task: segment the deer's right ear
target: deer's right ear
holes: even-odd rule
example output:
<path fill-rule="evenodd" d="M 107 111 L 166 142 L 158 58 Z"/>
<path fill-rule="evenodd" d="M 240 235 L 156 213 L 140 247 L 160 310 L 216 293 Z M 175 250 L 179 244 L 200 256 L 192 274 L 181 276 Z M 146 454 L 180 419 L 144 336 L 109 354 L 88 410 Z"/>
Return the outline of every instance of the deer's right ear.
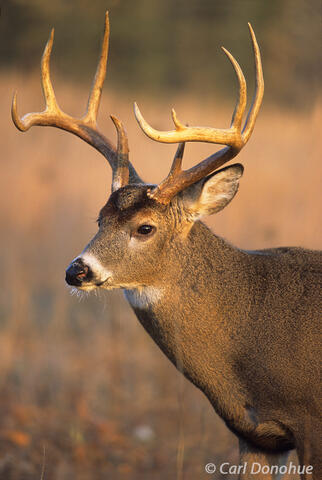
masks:
<path fill-rule="evenodd" d="M 195 220 L 201 216 L 216 213 L 223 209 L 233 198 L 237 192 L 239 184 L 239 180 L 243 173 L 244 167 L 240 164 L 235 164 L 222 169 L 192 185 L 181 193 L 185 211 Z"/>

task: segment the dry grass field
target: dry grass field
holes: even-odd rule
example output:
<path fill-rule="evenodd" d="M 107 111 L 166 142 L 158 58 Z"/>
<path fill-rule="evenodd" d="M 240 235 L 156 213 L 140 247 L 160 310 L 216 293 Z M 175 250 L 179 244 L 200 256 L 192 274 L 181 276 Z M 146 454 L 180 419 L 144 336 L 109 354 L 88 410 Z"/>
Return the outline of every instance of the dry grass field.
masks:
<path fill-rule="evenodd" d="M 182 478 L 191 480 L 211 478 L 203 471 L 206 462 L 237 461 L 237 441 L 213 411 L 207 400 L 175 370 L 142 329 L 120 292 L 94 294 L 80 298 L 71 295 L 64 281 L 64 271 L 71 259 L 78 255 L 96 230 L 95 217 L 109 195 L 111 174 L 103 157 L 77 138 L 58 130 L 35 128 L 23 135 L 15 129 L 10 118 L 10 105 L 13 88 L 18 88 L 18 106 L 21 113 L 39 109 L 42 103 L 38 76 L 22 77 L 10 74 L 0 76 L 1 116 L 1 230 L 0 380 L 0 480 L 7 480 L 94 480 L 102 479 L 157 480 Z M 205 220 L 217 233 L 241 248 L 253 249 L 282 245 L 299 245 L 311 248 L 321 248 L 321 221 L 320 212 L 321 172 L 319 128 L 322 120 L 322 105 L 317 101 L 315 107 L 305 112 L 287 112 L 264 105 L 251 141 L 237 159 L 246 166 L 238 196 L 224 212 Z M 123 120 L 128 130 L 132 160 L 144 179 L 155 183 L 166 175 L 176 147 L 153 143 L 140 132 L 132 113 L 132 98 L 113 93 L 106 84 L 99 116 L 100 129 L 110 138 L 115 138 L 114 127 L 107 114 L 113 113 Z M 158 128 L 170 127 L 170 108 L 174 106 L 183 122 L 224 127 L 229 123 L 233 104 L 214 105 L 189 98 L 178 98 L 153 103 L 142 95 L 137 100 L 147 119 Z M 68 112 L 79 115 L 86 105 L 87 93 L 57 80 L 56 89 L 60 105 Z M 191 165 L 214 150 L 210 145 L 188 145 L 184 164 Z"/>

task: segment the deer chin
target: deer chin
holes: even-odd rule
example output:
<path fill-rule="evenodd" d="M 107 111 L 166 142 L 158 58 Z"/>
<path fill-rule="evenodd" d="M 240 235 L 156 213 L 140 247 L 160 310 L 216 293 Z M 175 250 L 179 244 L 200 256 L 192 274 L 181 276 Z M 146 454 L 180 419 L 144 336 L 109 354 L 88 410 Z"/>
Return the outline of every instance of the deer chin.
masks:
<path fill-rule="evenodd" d="M 87 284 L 79 286 L 74 286 L 70 287 L 72 291 L 79 291 L 88 292 L 96 289 L 98 286 L 94 284 L 90 284 L 86 285 Z"/>

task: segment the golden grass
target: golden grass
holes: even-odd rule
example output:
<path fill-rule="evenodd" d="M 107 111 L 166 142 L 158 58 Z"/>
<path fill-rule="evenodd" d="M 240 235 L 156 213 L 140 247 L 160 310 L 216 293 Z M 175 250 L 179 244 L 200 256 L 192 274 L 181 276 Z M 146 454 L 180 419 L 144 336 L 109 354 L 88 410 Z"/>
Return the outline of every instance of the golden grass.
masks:
<path fill-rule="evenodd" d="M 1 176 L 2 272 L 0 340 L 1 417 L 0 422 L 0 479 L 40 478 L 43 464 L 46 480 L 71 478 L 156 479 L 175 478 L 179 436 L 183 437 L 184 449 L 180 446 L 185 480 L 208 477 L 203 470 L 206 462 L 237 461 L 237 442 L 214 412 L 202 394 L 180 376 L 147 336 L 118 292 L 80 299 L 70 295 L 64 284 L 64 270 L 71 259 L 79 253 L 96 230 L 95 217 L 109 194 L 111 174 L 100 155 L 71 135 L 52 129 L 34 129 L 23 135 L 14 128 L 9 115 L 13 85 L 17 86 L 19 111 L 37 110 L 41 105 L 38 77 L 31 76 L 24 80 L 13 74 L 0 77 L 0 94 L 2 99 L 1 132 L 2 172 Z M 238 158 L 246 168 L 238 196 L 224 212 L 205 221 L 217 232 L 239 247 L 252 249 L 288 244 L 319 248 L 322 224 L 319 213 L 321 167 L 318 129 L 321 123 L 322 106 L 318 103 L 312 112 L 291 114 L 264 106 L 251 141 Z M 130 99 L 109 91 L 103 97 L 99 122 L 102 130 L 111 138 L 115 137 L 114 128 L 106 113 L 113 113 L 123 120 L 129 133 L 131 157 L 142 177 L 155 183 L 166 175 L 175 147 L 157 144 L 145 138 L 135 123 Z M 229 124 L 232 105 L 219 107 L 181 97 L 175 103 L 179 118 L 190 123 L 223 126 Z M 74 114 L 82 114 L 80 105 L 85 107 L 87 93 L 57 81 L 58 101 L 65 110 Z M 170 106 L 136 97 L 147 119 L 160 128 L 170 128 Z M 191 165 L 213 151 L 210 145 L 188 145 L 184 164 Z"/>

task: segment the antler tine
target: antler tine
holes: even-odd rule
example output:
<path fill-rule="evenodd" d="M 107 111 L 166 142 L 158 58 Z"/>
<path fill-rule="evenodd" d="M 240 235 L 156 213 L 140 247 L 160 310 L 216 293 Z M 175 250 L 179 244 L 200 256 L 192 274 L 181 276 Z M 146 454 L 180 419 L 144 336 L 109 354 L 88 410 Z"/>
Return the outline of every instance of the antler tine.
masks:
<path fill-rule="evenodd" d="M 41 62 L 41 83 L 46 106 L 44 112 L 34 113 L 29 113 L 20 118 L 17 112 L 17 91 L 14 95 L 12 105 L 12 119 L 18 129 L 23 132 L 28 130 L 32 125 L 50 125 L 49 120 L 54 114 L 61 115 L 62 113 L 58 106 L 50 77 L 50 59 L 54 37 L 54 29 L 52 29 L 48 40 L 45 47 Z"/>
<path fill-rule="evenodd" d="M 251 107 L 247 116 L 245 124 L 243 131 L 243 135 L 245 142 L 247 142 L 253 131 L 255 124 L 256 119 L 261 105 L 264 93 L 264 81 L 262 65 L 260 52 L 256 37 L 252 27 L 249 22 L 248 25 L 251 37 L 254 55 L 255 65 L 255 74 L 256 82 L 255 91 Z"/>
<path fill-rule="evenodd" d="M 122 124 L 115 116 L 111 115 L 111 118 L 117 130 L 118 139 L 117 154 L 117 169 L 113 170 L 112 187 L 112 192 L 113 192 L 124 186 L 128 184 L 129 178 L 129 152 L 128 141 L 126 133 L 124 128 Z"/>
<path fill-rule="evenodd" d="M 46 104 L 46 108 L 43 112 L 29 113 L 20 118 L 17 111 L 17 96 L 15 92 L 12 104 L 12 119 L 17 128 L 22 131 L 26 131 L 31 127 L 35 125 L 40 126 L 53 126 L 64 130 L 74 134 L 82 139 L 99 151 L 108 161 L 112 169 L 113 173 L 118 170 L 118 163 L 119 153 L 106 137 L 102 133 L 98 131 L 96 121 L 103 85 L 105 78 L 108 53 L 109 27 L 109 20 L 108 13 L 106 11 L 104 35 L 102 45 L 101 53 L 93 84 L 89 96 L 86 112 L 82 118 L 75 118 L 65 113 L 59 108 L 51 81 L 50 76 L 50 59 L 53 43 L 53 29 L 46 45 L 42 59 L 41 66 L 41 80 L 43 92 Z M 132 183 L 143 183 L 132 165 L 128 162 L 129 174 L 124 176 Z M 118 131 L 119 137 L 119 130 L 117 126 L 118 121 L 114 123 Z M 127 135 L 123 128 L 123 137 Z M 125 163 L 124 162 L 122 170 L 124 174 Z"/>
<path fill-rule="evenodd" d="M 106 71 L 108 54 L 110 29 L 109 24 L 109 15 L 107 11 L 105 14 L 105 25 L 104 34 L 101 51 L 100 57 L 94 79 L 92 88 L 89 95 L 87 107 L 87 111 L 83 118 L 86 123 L 96 126 L 97 116 L 101 97 L 103 84 L 106 76 Z"/>
<path fill-rule="evenodd" d="M 231 127 L 235 128 L 240 130 L 247 102 L 247 87 L 244 75 L 238 63 L 231 53 L 226 49 L 223 46 L 222 49 L 229 59 L 232 64 L 236 74 L 238 80 L 239 88 L 238 92 L 238 96 L 231 123 Z"/>
<path fill-rule="evenodd" d="M 183 142 L 179 143 L 179 144 L 176 152 L 174 158 L 170 171 L 170 175 L 174 175 L 178 174 L 181 170 L 182 163 L 184 152 L 185 147 L 185 143 Z"/>
<path fill-rule="evenodd" d="M 143 132 L 152 139 L 160 142 L 169 143 L 196 141 L 227 145 L 225 147 L 188 170 L 181 170 L 181 164 L 174 170 L 172 166 L 168 177 L 148 193 L 150 197 L 162 203 L 168 203 L 175 194 L 204 177 L 208 175 L 236 156 L 248 141 L 253 130 L 263 97 L 264 87 L 260 53 L 254 32 L 249 24 L 255 60 L 256 78 L 256 89 L 253 103 L 248 114 L 244 129 L 242 131 L 242 123 L 247 101 L 247 87 L 243 73 L 236 59 L 224 48 L 223 49 L 231 62 L 237 76 L 239 87 L 237 102 L 232 118 L 231 127 L 227 129 L 219 129 L 208 127 L 189 127 L 184 125 L 178 120 L 176 112 L 172 109 L 172 118 L 175 125 L 175 130 L 162 132 L 151 127 L 143 117 L 136 103 L 134 105 L 135 116 Z"/>
<path fill-rule="evenodd" d="M 182 175 L 182 163 L 184 152 L 185 146 L 185 142 L 180 142 L 175 154 L 171 168 L 169 173 L 165 180 L 160 184 L 152 189 L 147 190 L 147 197 L 155 199 L 161 203 L 168 203 L 168 198 L 174 196 L 177 191 L 177 181 L 173 181 Z M 166 189 L 166 195 L 164 198 L 164 192 Z"/>

